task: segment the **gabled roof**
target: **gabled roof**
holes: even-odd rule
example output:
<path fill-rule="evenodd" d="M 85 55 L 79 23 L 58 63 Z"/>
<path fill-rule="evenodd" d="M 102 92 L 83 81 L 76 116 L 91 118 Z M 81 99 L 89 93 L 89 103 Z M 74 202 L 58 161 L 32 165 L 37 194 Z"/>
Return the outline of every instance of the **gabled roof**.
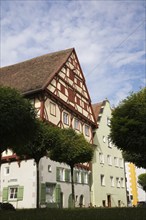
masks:
<path fill-rule="evenodd" d="M 14 65 L 4 67 L 0 69 L 0 86 L 5 86 L 17 89 L 19 91 L 24 94 L 26 93 L 30 93 L 36 91 L 44 89 L 46 85 L 52 78 L 61 68 L 67 60 L 68 58 L 74 50 L 73 48 L 65 50 L 64 50 L 57 52 L 51 53 L 31 59 Z"/>
<path fill-rule="evenodd" d="M 106 100 L 103 101 L 95 104 L 92 104 L 93 111 L 95 116 L 96 121 L 98 121 L 98 118 L 101 113 L 101 109 L 103 105 L 104 107 Z"/>

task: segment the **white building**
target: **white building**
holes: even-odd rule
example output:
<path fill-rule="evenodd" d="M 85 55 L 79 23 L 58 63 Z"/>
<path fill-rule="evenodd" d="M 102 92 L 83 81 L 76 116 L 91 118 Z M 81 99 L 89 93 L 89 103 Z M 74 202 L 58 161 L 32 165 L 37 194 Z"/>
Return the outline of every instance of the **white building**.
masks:
<path fill-rule="evenodd" d="M 126 188 L 125 183 L 125 175 L 124 162 L 122 154 L 120 150 L 111 142 L 110 137 L 110 120 L 112 111 L 108 100 L 104 100 L 104 101 L 93 105 L 93 108 L 98 125 L 98 127 L 94 133 L 94 140 L 95 148 L 94 157 L 92 163 L 92 201 L 93 205 L 104 207 L 106 206 L 109 207 L 123 206 L 127 206 Z"/>

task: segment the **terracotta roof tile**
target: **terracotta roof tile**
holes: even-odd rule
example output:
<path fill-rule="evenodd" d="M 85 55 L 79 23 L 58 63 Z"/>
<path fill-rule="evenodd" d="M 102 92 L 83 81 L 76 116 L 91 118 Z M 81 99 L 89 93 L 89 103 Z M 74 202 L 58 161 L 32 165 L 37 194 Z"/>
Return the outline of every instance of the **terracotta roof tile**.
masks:
<path fill-rule="evenodd" d="M 104 100 L 104 101 L 98 103 L 92 104 L 93 111 L 97 122 L 98 120 L 99 114 L 102 113 L 101 110 L 102 106 L 104 106 L 106 101 L 108 100 Z"/>
<path fill-rule="evenodd" d="M 70 56 L 74 49 L 72 48 L 70 49 L 64 50 L 57 52 L 52 53 L 37 57 L 17 64 L 9 66 L 4 67 L 0 69 L 0 86 L 5 86 L 14 88 L 18 90 L 22 93 L 28 93 L 35 90 L 40 90 L 44 88 L 47 83 L 60 69 L 67 60 L 69 56 Z"/>

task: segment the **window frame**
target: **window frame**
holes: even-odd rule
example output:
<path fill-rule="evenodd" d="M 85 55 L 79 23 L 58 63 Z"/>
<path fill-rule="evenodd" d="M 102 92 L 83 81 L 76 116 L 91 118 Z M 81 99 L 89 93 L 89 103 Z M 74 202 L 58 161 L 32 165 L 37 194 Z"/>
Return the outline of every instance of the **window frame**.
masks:
<path fill-rule="evenodd" d="M 79 119 L 75 118 L 74 121 L 74 129 L 79 131 L 80 129 L 80 123 Z"/>
<path fill-rule="evenodd" d="M 104 164 L 104 154 L 100 152 L 99 155 L 99 160 L 100 164 Z"/>
<path fill-rule="evenodd" d="M 56 104 L 52 102 L 50 102 L 50 114 L 54 116 L 56 116 Z"/>
<path fill-rule="evenodd" d="M 90 133 L 89 130 L 90 132 L 90 128 L 89 125 L 85 125 L 85 135 L 89 137 L 91 135 L 88 133 Z"/>
<path fill-rule="evenodd" d="M 17 200 L 18 198 L 18 186 L 11 186 L 9 187 L 8 196 L 8 200 Z M 13 191 L 13 192 L 12 193 L 12 191 Z"/>
<path fill-rule="evenodd" d="M 100 175 L 101 186 L 105 186 L 105 175 L 103 174 Z"/>
<path fill-rule="evenodd" d="M 63 123 L 67 125 L 69 125 L 69 114 L 67 112 L 63 112 Z"/>

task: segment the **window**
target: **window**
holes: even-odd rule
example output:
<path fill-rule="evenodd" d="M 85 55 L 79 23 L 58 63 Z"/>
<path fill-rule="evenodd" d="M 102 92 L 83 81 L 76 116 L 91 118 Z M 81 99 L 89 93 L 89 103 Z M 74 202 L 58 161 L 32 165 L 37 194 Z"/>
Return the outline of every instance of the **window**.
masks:
<path fill-rule="evenodd" d="M 52 168 L 51 165 L 48 165 L 48 172 L 52 172 Z"/>
<path fill-rule="evenodd" d="M 87 125 L 85 125 L 85 135 L 88 136 L 89 136 L 89 126 Z"/>
<path fill-rule="evenodd" d="M 3 201 L 16 200 L 18 201 L 23 200 L 23 196 L 24 188 L 23 186 L 11 186 L 9 187 L 5 187 L 3 188 L 2 199 Z"/>
<path fill-rule="evenodd" d="M 68 113 L 64 112 L 63 113 L 63 120 L 64 124 L 68 125 L 69 123 L 69 117 Z"/>
<path fill-rule="evenodd" d="M 80 126 L 79 120 L 75 118 L 74 121 L 74 128 L 77 130 L 79 130 Z"/>
<path fill-rule="evenodd" d="M 111 121 L 109 117 L 107 117 L 107 125 L 110 126 L 111 125 Z"/>
<path fill-rule="evenodd" d="M 76 173 L 76 181 L 77 183 L 81 183 L 81 173 L 82 172 L 78 171 Z"/>
<path fill-rule="evenodd" d="M 123 159 L 121 157 L 119 160 L 119 164 L 120 168 L 123 168 L 124 164 L 123 166 Z"/>
<path fill-rule="evenodd" d="M 120 178 L 116 178 L 116 184 L 117 188 L 120 188 Z"/>
<path fill-rule="evenodd" d="M 101 185 L 101 186 L 105 186 L 105 176 L 104 175 L 100 175 Z"/>
<path fill-rule="evenodd" d="M 104 155 L 101 153 L 99 153 L 99 160 L 100 164 L 104 164 Z"/>
<path fill-rule="evenodd" d="M 112 176 L 110 176 L 110 179 L 111 187 L 114 187 L 114 177 Z"/>
<path fill-rule="evenodd" d="M 9 197 L 10 201 L 12 199 L 17 199 L 18 187 L 10 187 L 9 190 Z"/>
<path fill-rule="evenodd" d="M 106 143 L 106 138 L 107 137 L 103 136 L 103 142 Z"/>
<path fill-rule="evenodd" d="M 55 185 L 51 184 L 47 184 L 49 185 L 46 185 L 46 202 L 49 203 L 53 203 L 55 201 L 54 194 Z"/>
<path fill-rule="evenodd" d="M 54 116 L 56 116 L 56 105 L 54 103 L 50 102 L 50 114 Z"/>
<path fill-rule="evenodd" d="M 112 148 L 112 142 L 110 137 L 108 135 L 108 147 L 111 148 Z"/>
<path fill-rule="evenodd" d="M 84 172 L 84 180 L 83 180 L 85 184 L 88 184 L 88 172 Z"/>
<path fill-rule="evenodd" d="M 107 155 L 107 159 L 108 165 L 110 165 L 111 167 L 112 163 L 112 159 L 111 155 Z"/>
<path fill-rule="evenodd" d="M 116 167 L 119 167 L 119 161 L 117 157 L 114 157 L 114 162 Z"/>
<path fill-rule="evenodd" d="M 65 169 L 63 168 L 57 168 L 56 174 L 57 176 L 57 181 L 65 181 Z"/>
<path fill-rule="evenodd" d="M 4 171 L 4 175 L 9 175 L 10 171 L 10 167 L 5 167 Z"/>
<path fill-rule="evenodd" d="M 121 187 L 124 188 L 125 187 L 124 182 L 124 178 L 121 178 Z"/>

